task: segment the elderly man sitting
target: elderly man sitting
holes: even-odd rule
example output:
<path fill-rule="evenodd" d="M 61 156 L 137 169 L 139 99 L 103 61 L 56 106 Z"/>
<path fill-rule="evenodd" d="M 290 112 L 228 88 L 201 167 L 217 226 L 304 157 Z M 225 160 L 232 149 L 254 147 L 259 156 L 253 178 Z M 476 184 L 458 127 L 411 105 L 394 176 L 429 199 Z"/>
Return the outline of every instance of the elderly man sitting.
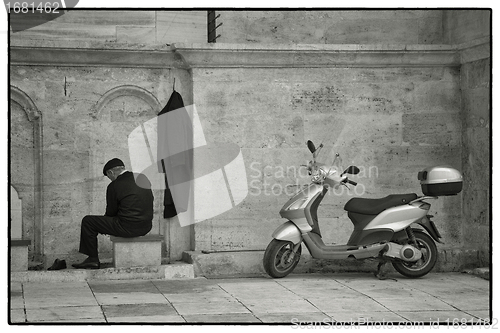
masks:
<path fill-rule="evenodd" d="M 107 188 L 106 195 L 106 211 L 104 216 L 96 215 L 87 215 L 82 219 L 79 252 L 89 256 L 82 262 L 77 264 L 73 264 L 73 268 L 96 269 L 100 268 L 100 262 L 98 256 L 98 245 L 97 234 L 106 234 L 121 237 L 135 237 L 142 236 L 148 233 L 152 229 L 153 209 L 153 196 L 149 180 L 143 175 L 136 175 L 126 170 L 123 162 L 119 158 L 114 158 L 106 163 L 103 169 L 104 175 L 108 177 L 111 181 Z"/>

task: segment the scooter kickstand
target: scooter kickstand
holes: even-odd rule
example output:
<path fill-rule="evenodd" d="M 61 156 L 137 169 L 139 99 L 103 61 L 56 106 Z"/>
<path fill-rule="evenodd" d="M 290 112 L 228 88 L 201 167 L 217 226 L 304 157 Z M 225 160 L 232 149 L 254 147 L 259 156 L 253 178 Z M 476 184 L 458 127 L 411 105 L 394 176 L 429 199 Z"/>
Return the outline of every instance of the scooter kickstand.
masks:
<path fill-rule="evenodd" d="M 387 273 L 388 273 L 388 269 L 387 264 L 390 263 L 386 260 L 381 259 L 377 267 L 377 271 L 373 274 L 380 280 L 392 279 L 391 280 L 397 281 L 396 279 L 392 278 L 388 278 Z"/>

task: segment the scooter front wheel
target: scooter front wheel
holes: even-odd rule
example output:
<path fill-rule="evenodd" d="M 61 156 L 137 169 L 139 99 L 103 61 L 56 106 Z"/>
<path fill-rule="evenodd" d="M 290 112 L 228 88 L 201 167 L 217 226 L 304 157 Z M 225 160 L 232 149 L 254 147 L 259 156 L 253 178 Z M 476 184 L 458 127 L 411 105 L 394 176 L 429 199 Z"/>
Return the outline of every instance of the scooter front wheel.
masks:
<path fill-rule="evenodd" d="M 422 258 L 415 262 L 393 262 L 392 264 L 395 269 L 401 274 L 407 277 L 414 278 L 422 277 L 431 271 L 436 263 L 438 254 L 436 245 L 432 238 L 425 233 L 419 230 L 413 229 L 413 232 L 419 248 L 422 253 Z"/>
<path fill-rule="evenodd" d="M 294 244 L 288 241 L 273 239 L 267 247 L 264 255 L 263 264 L 266 272 L 273 278 L 281 278 L 286 276 L 294 270 L 300 260 L 301 250 L 301 244 L 298 248 L 295 253 L 293 252 Z"/>

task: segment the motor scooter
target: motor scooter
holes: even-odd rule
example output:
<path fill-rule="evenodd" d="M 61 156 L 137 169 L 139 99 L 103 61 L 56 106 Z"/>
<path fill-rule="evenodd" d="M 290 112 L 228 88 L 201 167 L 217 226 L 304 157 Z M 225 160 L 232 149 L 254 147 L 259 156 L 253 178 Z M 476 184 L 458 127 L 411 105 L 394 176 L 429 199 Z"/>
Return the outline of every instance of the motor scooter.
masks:
<path fill-rule="evenodd" d="M 283 278 L 294 270 L 300 259 L 302 242 L 307 248 L 311 256 L 318 259 L 375 259 L 379 261 L 378 269 L 374 274 L 381 279 L 386 278 L 383 268 L 389 261 L 399 273 L 407 277 L 414 278 L 422 277 L 431 271 L 436 263 L 438 254 L 435 242 L 442 243 L 440 234 L 428 213 L 431 206 L 426 200 L 435 199 L 443 195 L 455 195 L 462 190 L 462 175 L 457 170 L 447 166 L 428 168 L 418 174 L 424 196 L 418 196 L 414 193 L 389 195 L 380 199 L 352 198 L 346 203 L 344 208 L 355 227 L 346 245 L 325 245 L 320 232 L 317 211 L 329 188 L 337 189 L 341 186 L 357 186 L 356 182 L 348 178 L 348 175 L 356 175 L 361 171 L 357 166 L 350 166 L 341 173 L 333 166 L 340 154 L 335 154 L 334 162 L 330 165 L 318 162 L 317 158 L 323 147 L 322 143 L 317 149 L 310 139 L 306 144 L 313 155 L 313 160 L 306 166 L 311 176 L 311 183 L 294 195 L 280 210 L 280 215 L 288 221 L 277 228 L 272 235 L 273 239 L 268 245 L 263 258 L 263 264 L 266 271 L 272 278 Z M 424 229 L 415 228 L 417 225 Z"/>

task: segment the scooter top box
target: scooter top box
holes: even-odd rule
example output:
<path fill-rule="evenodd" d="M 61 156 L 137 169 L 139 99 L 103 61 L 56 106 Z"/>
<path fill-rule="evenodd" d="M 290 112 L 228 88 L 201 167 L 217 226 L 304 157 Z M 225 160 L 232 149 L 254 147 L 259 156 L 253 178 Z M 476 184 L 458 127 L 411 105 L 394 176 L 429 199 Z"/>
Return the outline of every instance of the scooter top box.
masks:
<path fill-rule="evenodd" d="M 418 173 L 418 178 L 420 182 L 423 194 L 430 196 L 444 196 L 455 195 L 461 192 L 463 184 L 463 178 L 461 173 L 457 170 L 448 166 L 436 166 L 434 167 L 429 167 Z"/>

